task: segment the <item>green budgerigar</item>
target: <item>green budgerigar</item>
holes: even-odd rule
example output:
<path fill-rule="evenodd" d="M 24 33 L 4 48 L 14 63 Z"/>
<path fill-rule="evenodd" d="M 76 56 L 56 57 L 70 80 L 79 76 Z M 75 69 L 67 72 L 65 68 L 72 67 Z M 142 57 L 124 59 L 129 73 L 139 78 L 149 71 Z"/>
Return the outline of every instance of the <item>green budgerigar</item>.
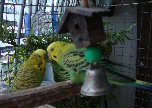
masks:
<path fill-rule="evenodd" d="M 84 53 L 86 49 L 87 48 L 76 49 L 74 44 L 70 43 L 63 42 L 57 41 L 50 44 L 47 49 L 49 58 L 50 60 L 54 60 L 55 61 L 67 71 L 69 72 L 70 76 L 70 80 L 74 83 L 83 83 L 84 78 L 87 67 L 88 69 L 89 64 L 86 60 L 84 56 L 85 56 Z M 120 73 L 113 71 L 110 66 L 108 60 L 105 60 L 103 57 L 100 62 L 100 65 L 108 70 L 107 73 L 107 78 L 110 84 L 119 85 L 133 86 L 138 87 L 143 89 L 147 89 L 152 90 L 152 83 L 142 81 L 131 78 L 127 76 L 123 75 Z M 101 43 L 101 49 L 105 47 L 102 44 Z"/>
<path fill-rule="evenodd" d="M 39 50 L 34 51 L 30 56 L 21 66 L 19 70 L 16 75 L 13 85 L 13 91 L 26 89 L 31 88 L 32 88 L 40 86 L 40 85 L 44 78 L 45 74 L 47 59 L 47 55 L 46 51 L 42 49 L 37 49 Z"/>

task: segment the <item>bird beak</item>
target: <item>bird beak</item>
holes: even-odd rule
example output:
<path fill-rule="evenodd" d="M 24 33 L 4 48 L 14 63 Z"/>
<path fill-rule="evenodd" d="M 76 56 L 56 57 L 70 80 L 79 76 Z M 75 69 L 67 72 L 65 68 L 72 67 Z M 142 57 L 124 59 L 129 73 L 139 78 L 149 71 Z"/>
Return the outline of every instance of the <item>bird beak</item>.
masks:
<path fill-rule="evenodd" d="M 51 53 L 48 53 L 48 59 L 51 60 L 52 60 Z"/>
<path fill-rule="evenodd" d="M 45 59 L 48 60 L 48 56 L 49 55 L 45 54 Z"/>

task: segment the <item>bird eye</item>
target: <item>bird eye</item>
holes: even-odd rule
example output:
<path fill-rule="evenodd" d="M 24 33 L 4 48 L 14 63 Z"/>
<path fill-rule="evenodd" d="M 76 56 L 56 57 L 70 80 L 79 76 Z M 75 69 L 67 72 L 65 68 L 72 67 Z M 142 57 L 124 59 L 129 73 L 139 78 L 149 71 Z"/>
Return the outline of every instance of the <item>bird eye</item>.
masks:
<path fill-rule="evenodd" d="M 54 51 L 54 48 L 51 48 L 51 52 Z"/>
<path fill-rule="evenodd" d="M 55 58 L 57 58 L 57 56 L 52 56 Z"/>

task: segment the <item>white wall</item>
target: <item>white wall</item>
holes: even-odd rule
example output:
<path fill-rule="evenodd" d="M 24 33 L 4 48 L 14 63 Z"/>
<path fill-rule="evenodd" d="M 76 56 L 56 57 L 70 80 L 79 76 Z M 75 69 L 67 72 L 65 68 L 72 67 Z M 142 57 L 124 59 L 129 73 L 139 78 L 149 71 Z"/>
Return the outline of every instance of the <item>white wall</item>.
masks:
<path fill-rule="evenodd" d="M 136 57 L 137 41 L 136 43 L 137 36 L 136 25 L 132 30 L 130 34 L 128 35 L 131 39 L 135 39 L 133 40 L 127 40 L 123 45 L 119 44 L 119 45 L 113 47 L 113 49 L 114 49 L 110 58 L 114 61 L 120 63 L 127 65 L 134 69 L 130 70 L 131 69 L 121 67 L 121 68 L 116 67 L 117 70 L 125 75 L 135 78 L 136 76 Z M 121 6 L 117 7 L 116 6 L 115 15 L 112 17 L 108 17 L 104 18 L 104 21 L 107 21 L 113 24 L 110 28 L 114 30 L 114 31 L 118 31 L 122 29 L 126 29 L 130 27 L 131 25 L 136 23 L 137 19 L 137 8 L 135 5 L 134 7 L 128 6 L 119 7 Z M 116 97 L 116 99 L 114 100 L 108 100 L 108 108 L 134 108 L 135 102 L 135 88 L 127 87 L 121 87 L 115 91 L 114 94 Z M 100 107 L 103 108 L 105 107 Z"/>

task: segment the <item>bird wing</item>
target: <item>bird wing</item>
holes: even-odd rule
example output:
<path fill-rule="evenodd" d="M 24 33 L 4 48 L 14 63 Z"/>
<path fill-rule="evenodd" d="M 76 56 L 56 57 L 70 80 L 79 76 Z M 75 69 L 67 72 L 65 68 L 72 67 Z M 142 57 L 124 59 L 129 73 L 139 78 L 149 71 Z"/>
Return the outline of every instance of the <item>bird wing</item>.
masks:
<path fill-rule="evenodd" d="M 62 67 L 63 65 L 63 68 L 69 71 L 72 70 L 75 72 L 85 72 L 87 68 L 89 65 L 86 61 L 84 55 L 84 49 L 72 49 L 74 50 L 70 50 L 65 53 L 61 56 L 60 63 L 59 63 Z"/>

